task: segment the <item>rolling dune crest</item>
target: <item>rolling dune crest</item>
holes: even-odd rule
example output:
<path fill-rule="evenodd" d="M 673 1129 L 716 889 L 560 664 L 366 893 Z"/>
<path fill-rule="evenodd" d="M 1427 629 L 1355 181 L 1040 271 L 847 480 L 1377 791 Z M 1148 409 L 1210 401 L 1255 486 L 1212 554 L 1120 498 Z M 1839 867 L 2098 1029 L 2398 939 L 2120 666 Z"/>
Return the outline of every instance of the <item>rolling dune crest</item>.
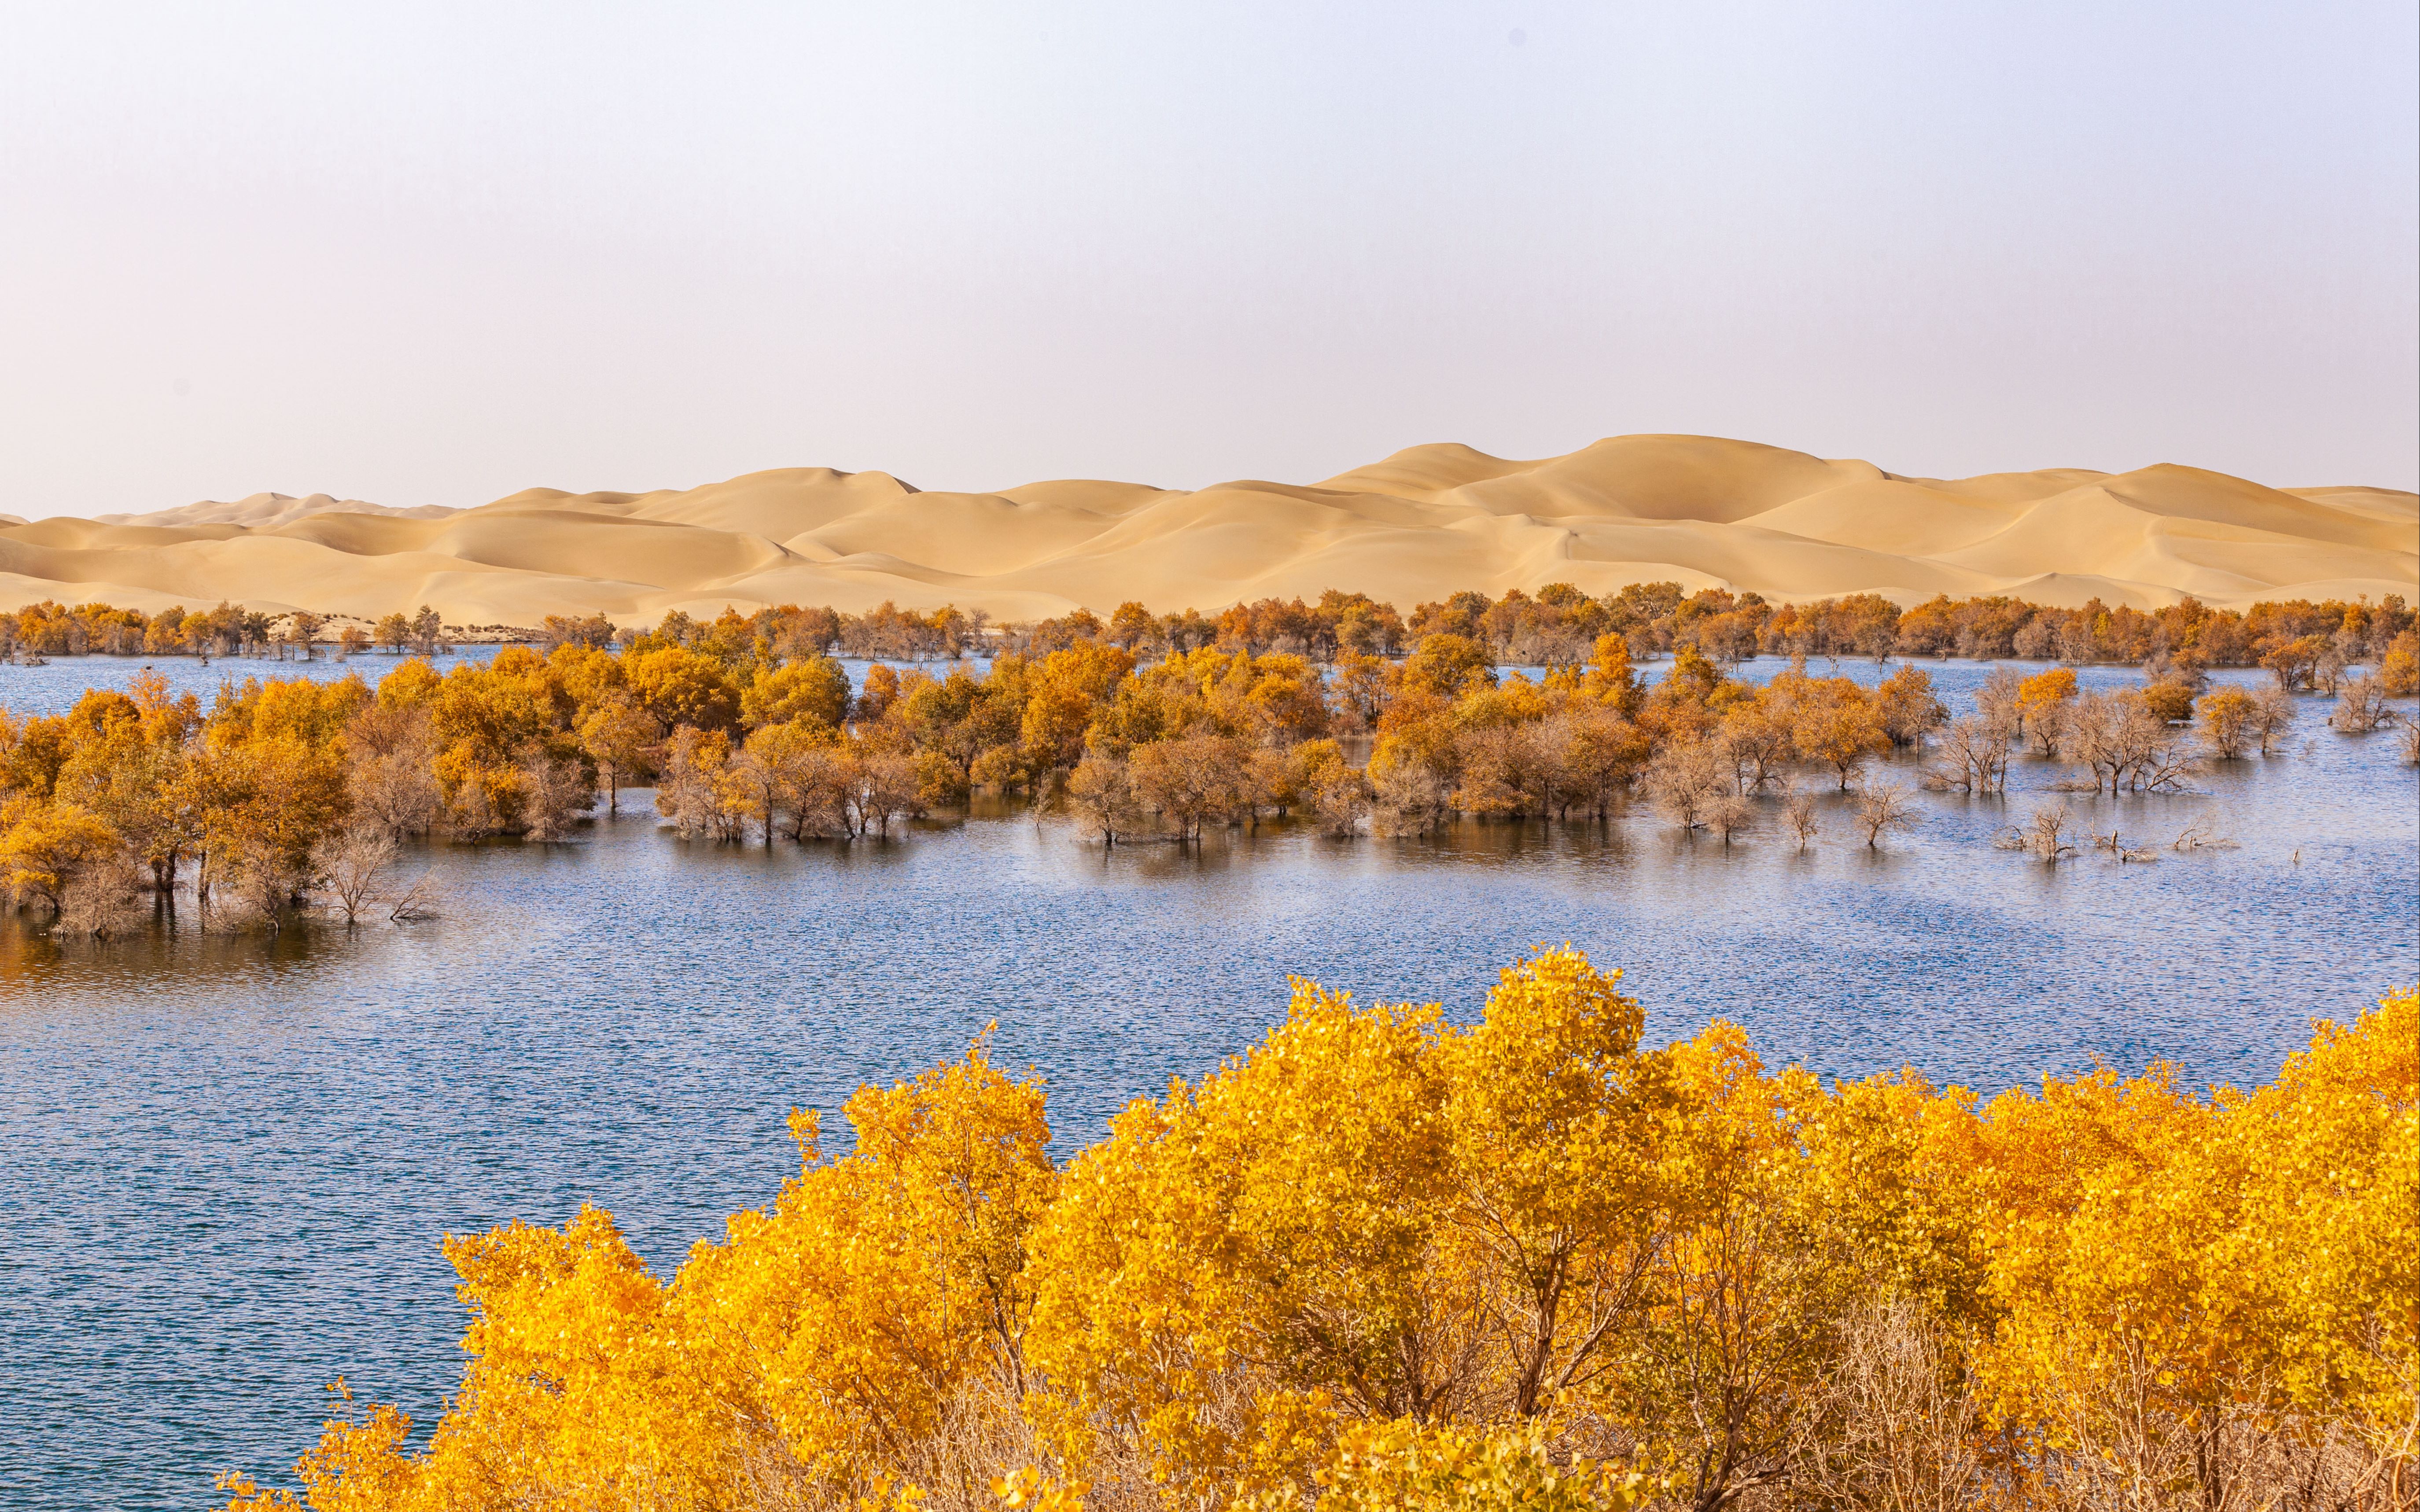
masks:
<path fill-rule="evenodd" d="M 1139 599 L 1156 612 L 1346 588 L 1409 606 L 1467 587 L 1494 593 L 1565 580 L 1595 594 L 1649 579 L 1754 591 L 1782 601 L 1872 591 L 1899 600 L 1997 593 L 2069 607 L 2095 597 L 2149 608 L 2190 594 L 2224 607 L 2267 598 L 2420 595 L 2420 495 L 2349 486 L 2284 489 L 2166 463 L 2114 475 L 2067 468 L 1947 481 L 1897 475 L 1869 464 L 1711 437 L 1613 437 L 1559 457 L 1506 460 L 1454 443 L 1417 446 L 1311 486 L 1237 480 L 1192 491 L 1100 480 L 1048 480 L 990 493 L 925 492 L 886 473 L 791 467 L 686 489 L 578 494 L 531 487 L 475 509 L 386 509 L 354 501 L 266 494 L 139 516 L 0 524 L 0 600 L 101 600 L 147 609 L 230 599 L 273 612 L 294 609 L 372 616 L 427 602 L 456 623 L 533 623 L 549 613 L 600 611 L 625 623 L 779 603 L 980 608 L 1012 620 Z"/>

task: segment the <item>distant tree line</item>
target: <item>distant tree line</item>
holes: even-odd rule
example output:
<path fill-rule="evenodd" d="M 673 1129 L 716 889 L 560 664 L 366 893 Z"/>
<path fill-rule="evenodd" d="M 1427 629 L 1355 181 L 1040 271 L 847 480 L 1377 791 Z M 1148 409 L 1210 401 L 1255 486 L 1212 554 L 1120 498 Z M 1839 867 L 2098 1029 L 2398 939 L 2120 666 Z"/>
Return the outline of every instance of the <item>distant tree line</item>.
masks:
<path fill-rule="evenodd" d="M 820 654 L 876 660 L 923 661 L 1001 649 L 1033 655 L 1096 641 L 1147 656 L 1215 647 L 1292 655 L 1326 666 L 1346 654 L 1399 657 L 1430 634 L 1450 634 L 1482 642 L 1497 663 L 1545 668 L 1584 663 L 1606 634 L 1621 636 L 1635 662 L 1692 647 L 1720 666 L 1768 654 L 1825 658 L 1932 656 L 2198 668 L 2262 665 L 2280 671 L 2289 685 L 2330 690 L 2347 667 L 2393 662 L 2399 644 L 2407 675 L 2420 675 L 2413 612 L 2402 599 L 2258 602 L 2244 610 L 2214 609 L 2191 597 L 2156 611 L 2092 602 L 2070 610 L 2002 596 L 1936 597 L 1907 609 L 1873 594 L 1776 606 L 1756 594 L 1638 582 L 1595 598 L 1566 583 L 1493 597 L 1472 590 L 1417 606 L 1408 618 L 1364 594 L 1327 590 L 1316 604 L 1267 598 L 1206 616 L 1194 609 L 1155 616 L 1138 602 L 1124 603 L 1106 621 L 1089 609 L 1031 623 L 995 625 L 983 610 L 908 610 L 888 601 L 861 614 L 783 605 L 745 616 L 743 638 L 773 658 Z M 207 612 L 172 608 L 153 616 L 96 603 L 69 608 L 48 601 L 0 616 L 0 655 L 231 655 L 327 644 L 340 652 L 434 653 L 445 630 L 431 609 L 388 614 L 368 628 L 311 614 L 270 615 L 224 604 Z M 709 633 L 706 623 L 676 610 L 650 630 L 599 615 L 550 617 L 520 637 L 549 650 L 566 642 L 602 649 L 647 636 L 681 646 Z"/>
<path fill-rule="evenodd" d="M 1431 634 L 1450 634 L 1483 642 L 1497 663 L 1544 668 L 1586 662 L 1605 634 L 1621 635 L 1636 662 L 1691 647 L 1722 666 L 1766 654 L 1826 658 L 1930 656 L 2197 667 L 2267 666 L 2285 670 L 2290 686 L 2327 685 L 2348 666 L 2381 662 L 2414 626 L 2414 614 L 2398 594 L 2381 602 L 2260 602 L 2244 610 L 2213 609 L 2190 597 L 2159 611 L 2090 603 L 2067 610 L 2004 597 L 1934 598 L 1908 609 L 1870 594 L 1784 606 L 1714 588 L 1688 595 L 1677 582 L 1637 583 L 1595 599 L 1566 584 L 1551 584 L 1532 595 L 1516 589 L 1494 598 L 1471 590 L 1417 606 L 1407 620 L 1392 605 L 1329 589 L 1317 604 L 1264 598 L 1208 618 L 1192 609 L 1156 616 L 1130 601 L 1105 621 L 1089 609 L 1031 623 L 992 627 L 986 616 L 948 608 L 922 615 L 886 603 L 861 615 L 783 606 L 750 615 L 748 633 L 784 656 L 808 651 L 871 659 L 934 659 L 993 647 L 1032 655 L 1094 640 L 1146 656 L 1219 647 L 1296 656 L 1326 666 L 1349 654 L 1396 657 Z M 541 644 L 607 645 L 643 634 L 597 615 L 581 619 L 550 615 L 536 635 Z M 703 624 L 676 611 L 649 633 L 682 645 L 705 632 Z M 2399 643 L 2419 672 L 2420 638 Z"/>
<path fill-rule="evenodd" d="M 425 605 L 413 614 L 391 613 L 370 625 L 302 610 L 274 615 L 223 602 L 213 609 L 192 611 L 175 606 L 152 615 L 97 603 L 70 608 L 46 600 L 0 616 L 0 660 L 93 654 L 125 656 L 271 656 L 309 660 L 323 648 L 343 656 L 378 649 L 430 656 L 446 647 L 447 632 L 436 611 Z"/>

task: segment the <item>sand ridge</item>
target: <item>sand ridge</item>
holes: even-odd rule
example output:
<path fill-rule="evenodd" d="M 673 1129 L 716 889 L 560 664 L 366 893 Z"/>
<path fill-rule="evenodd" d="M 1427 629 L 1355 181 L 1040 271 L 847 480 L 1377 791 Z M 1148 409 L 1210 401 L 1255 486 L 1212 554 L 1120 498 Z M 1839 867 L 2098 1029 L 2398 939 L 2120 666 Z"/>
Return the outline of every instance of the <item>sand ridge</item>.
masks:
<path fill-rule="evenodd" d="M 686 489 L 577 494 L 532 487 L 473 509 L 387 509 L 355 501 L 265 494 L 140 516 L 0 524 L 0 607 L 47 597 L 154 609 L 219 602 L 371 616 L 428 603 L 452 622 L 532 624 L 548 613 L 603 612 L 623 623 L 771 604 L 982 608 L 1010 620 L 1140 600 L 1156 612 L 1355 589 L 1405 608 L 1467 587 L 1494 594 L 1561 580 L 1600 594 L 1638 579 L 1752 590 L 1783 601 L 1873 591 L 1908 604 L 1935 594 L 2001 594 L 2070 607 L 2092 597 L 2152 608 L 2189 594 L 2224 607 L 2267 598 L 2420 595 L 2420 495 L 2347 486 L 2281 489 L 2195 468 L 2162 464 L 2115 475 L 2067 468 L 1946 481 L 1892 474 L 1871 464 L 1703 436 L 1617 436 L 1559 457 L 1507 460 L 1455 443 L 1417 446 L 1313 485 L 1239 480 L 1188 491 L 1102 480 L 1050 480 L 983 494 L 921 490 L 885 472 L 783 468 Z"/>

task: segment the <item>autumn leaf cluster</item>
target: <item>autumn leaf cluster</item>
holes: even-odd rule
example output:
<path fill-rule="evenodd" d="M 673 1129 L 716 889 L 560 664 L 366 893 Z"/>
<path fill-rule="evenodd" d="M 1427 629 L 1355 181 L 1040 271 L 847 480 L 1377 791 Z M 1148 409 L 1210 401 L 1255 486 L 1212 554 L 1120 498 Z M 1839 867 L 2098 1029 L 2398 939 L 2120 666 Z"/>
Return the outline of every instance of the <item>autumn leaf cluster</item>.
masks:
<path fill-rule="evenodd" d="M 2403 1505 L 2412 1495 L 2420 1320 L 2420 1094 L 2414 1068 L 2420 996 L 2395 995 L 2348 1026 L 2323 1023 L 2269 1087 L 2194 1092 L 2171 1068 L 2057 1077 L 1985 1101 L 1909 1072 L 1828 1086 L 1797 1067 L 1770 1071 L 1730 1024 L 1660 1049 L 1643 1046 L 1640 1005 L 1568 948 L 1507 968 L 1476 1023 L 1454 1024 L 1433 1006 L 1369 1005 L 1297 981 L 1284 1024 L 1208 1075 L 1125 1107 L 1097 1144 L 1054 1165 L 1041 1085 L 994 1066 L 986 1034 L 960 1060 L 848 1102 L 853 1151 L 827 1158 L 814 1114 L 795 1119 L 802 1168 L 768 1209 L 739 1213 L 665 1280 L 647 1272 L 603 1212 L 447 1242 L 471 1317 L 463 1388 L 423 1441 L 392 1408 L 347 1414 L 300 1463 L 300 1495 L 231 1481 L 235 1512 L 480 1507 L 1419 1508 Z"/>

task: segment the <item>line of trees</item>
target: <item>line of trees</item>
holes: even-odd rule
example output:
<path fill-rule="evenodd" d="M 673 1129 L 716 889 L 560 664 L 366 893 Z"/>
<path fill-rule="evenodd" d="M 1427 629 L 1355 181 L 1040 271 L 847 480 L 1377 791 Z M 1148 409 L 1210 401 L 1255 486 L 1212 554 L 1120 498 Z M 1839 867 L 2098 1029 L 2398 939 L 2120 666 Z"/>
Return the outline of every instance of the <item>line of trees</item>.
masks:
<path fill-rule="evenodd" d="M 520 645 L 440 673 L 425 657 L 402 661 L 372 691 L 359 679 L 226 682 L 209 712 L 147 670 L 126 693 L 89 691 L 67 715 L 0 719 L 0 883 L 14 902 L 96 934 L 132 927 L 147 899 L 170 905 L 188 867 L 203 910 L 273 922 L 283 909 L 393 860 L 395 841 L 428 833 L 558 840 L 597 801 L 652 783 L 656 807 L 682 834 L 736 841 L 888 836 L 904 818 L 966 805 L 977 787 L 1063 799 L 1085 831 L 1108 845 L 1145 837 L 1195 841 L 1208 829 L 1300 812 L 1334 832 L 1423 833 L 1455 817 L 1598 819 L 1640 790 L 1678 825 L 1734 839 L 1776 800 L 1802 845 L 1821 828 L 1807 780 L 1854 794 L 1854 826 L 1869 846 L 1916 819 L 1903 785 L 1865 779 L 1874 757 L 1932 748 L 1922 779 L 1938 789 L 2002 792 L 2013 750 L 2075 764 L 2092 792 L 2177 791 L 2210 761 L 2273 749 L 2295 712 L 2285 687 L 2210 689 L 2198 671 L 2177 665 L 2143 687 L 2081 693 L 2072 670 L 1993 670 L 1972 714 L 1952 721 L 1924 668 L 1905 664 L 1870 690 L 1846 676 L 1811 676 L 1803 658 L 1757 687 L 1684 641 L 1652 687 L 1634 672 L 1627 636 L 1600 634 L 1588 659 L 1530 676 L 1498 670 L 1490 638 L 1431 632 L 1403 660 L 1342 650 L 1324 669 L 1300 655 L 1222 642 L 1146 658 L 1103 636 L 936 668 L 875 665 L 860 688 L 817 643 L 729 611 L 703 625 L 679 616 L 637 638 L 563 636 L 547 655 Z M 2346 676 L 2333 724 L 2355 733 L 2394 721 L 2387 675 Z"/>
<path fill-rule="evenodd" d="M 71 609 L 48 600 L 0 615 L 0 660 L 92 654 L 127 656 L 267 656 L 309 660 L 323 647 L 342 658 L 378 648 L 429 656 L 448 647 L 447 630 L 436 611 L 425 605 L 412 614 L 391 613 L 372 625 L 302 610 L 274 615 L 222 603 L 211 610 L 191 611 L 175 606 L 152 615 L 94 602 Z"/>
<path fill-rule="evenodd" d="M 1674 582 L 1635 584 L 1595 599 L 1566 583 L 1494 597 L 1472 590 L 1417 606 L 1408 617 L 1367 595 L 1327 590 L 1316 604 L 1266 598 L 1206 617 L 1195 610 L 1154 616 L 1139 603 L 1125 602 L 1106 621 L 1088 609 L 1039 622 L 991 627 L 985 615 L 946 609 L 922 615 L 886 603 L 861 616 L 786 607 L 757 611 L 747 629 L 786 656 L 810 651 L 871 658 L 924 659 L 996 646 L 1032 656 L 1094 640 L 1146 656 L 1219 646 L 1297 656 L 1326 665 L 1351 654 L 1398 657 L 1431 634 L 1450 634 L 1482 642 L 1497 663 L 1547 668 L 1588 661 L 1603 635 L 1621 635 L 1637 662 L 1689 647 L 1726 667 L 1759 654 L 1816 657 L 1930 656 L 2149 665 L 2153 670 L 2268 665 L 2290 685 L 2330 690 L 2346 667 L 2390 662 L 2420 679 L 2420 638 L 2404 599 L 2258 602 L 2246 610 L 2213 609 L 2192 598 L 2155 612 L 2089 603 L 2069 610 L 1993 595 L 1953 600 L 1943 594 L 1907 609 L 1872 594 L 1785 606 L 1715 588 L 1688 595 Z M 548 646 L 570 638 L 599 646 L 639 635 L 598 615 L 582 620 L 550 615 L 539 634 Z M 719 631 L 676 612 L 650 633 L 683 643 Z"/>
<path fill-rule="evenodd" d="M 1503 971 L 1478 1024 L 1455 1026 L 1434 1006 L 1367 1006 L 1298 980 L 1284 1025 L 1203 1079 L 1129 1104 L 1091 1149 L 1055 1163 L 1040 1079 L 1004 1074 L 980 1037 L 963 1059 L 847 1101 L 854 1152 L 828 1158 L 815 1112 L 792 1116 L 802 1166 L 768 1209 L 740 1212 L 665 1279 L 647 1271 L 604 1211 L 445 1241 L 470 1311 L 463 1387 L 426 1438 L 394 1407 L 346 1408 L 299 1465 L 300 1497 L 229 1476 L 230 1511 L 489 1508 L 1223 1509 L 1451 1512 L 1645 1508 L 2400 1508 L 2412 1504 L 2420 1416 L 2420 995 L 2395 993 L 2349 1027 L 2322 1022 L 2269 1087 L 2196 1091 L 2173 1066 L 2126 1079 L 2104 1068 L 1983 1101 L 1913 1072 L 1827 1086 L 1798 1066 L 1772 1072 L 1727 1022 L 1658 1050 L 1643 1046 L 1641 1008 L 1568 947 Z"/>
<path fill-rule="evenodd" d="M 2158 611 L 2092 602 L 2070 610 L 2001 596 L 1937 597 L 1906 609 L 1873 594 L 1776 606 L 1755 594 L 1638 583 L 1595 598 L 1566 583 L 1494 597 L 1472 590 L 1417 606 L 1408 617 L 1364 594 L 1327 590 L 1315 604 L 1268 598 L 1207 616 L 1193 609 L 1155 616 L 1137 602 L 1125 603 L 1105 621 L 1088 609 L 1033 623 L 993 626 L 985 611 L 902 609 L 889 601 L 861 615 L 783 605 L 748 615 L 738 633 L 775 658 L 818 654 L 902 661 L 954 658 L 972 651 L 1004 649 L 1032 656 L 1096 640 L 1145 656 L 1220 646 L 1296 656 L 1326 665 L 1347 654 L 1397 657 L 1429 635 L 1450 634 L 1483 642 L 1497 662 L 1546 668 L 1588 661 L 1603 635 L 1621 635 L 1637 661 L 1691 647 L 1722 666 L 1761 654 L 1815 657 L 1948 656 L 2147 665 L 2151 671 L 2255 665 L 2273 668 L 2288 686 L 2332 692 L 2346 668 L 2370 664 L 2420 680 L 2420 635 L 2404 599 L 2257 602 L 2245 610 L 2213 609 L 2190 597 Z M 92 603 L 70 609 L 48 601 L 0 616 L 0 654 L 211 655 L 295 643 L 307 648 L 329 621 L 319 616 L 269 616 L 225 605 L 199 614 L 174 608 L 154 615 Z M 647 635 L 680 645 L 731 634 L 730 614 L 707 623 L 675 610 L 653 629 L 617 625 L 606 615 L 553 616 L 519 636 L 549 651 L 566 642 L 602 649 Z M 389 614 L 371 627 L 348 622 L 349 649 L 432 652 L 444 629 L 425 605 L 415 615 Z"/>

